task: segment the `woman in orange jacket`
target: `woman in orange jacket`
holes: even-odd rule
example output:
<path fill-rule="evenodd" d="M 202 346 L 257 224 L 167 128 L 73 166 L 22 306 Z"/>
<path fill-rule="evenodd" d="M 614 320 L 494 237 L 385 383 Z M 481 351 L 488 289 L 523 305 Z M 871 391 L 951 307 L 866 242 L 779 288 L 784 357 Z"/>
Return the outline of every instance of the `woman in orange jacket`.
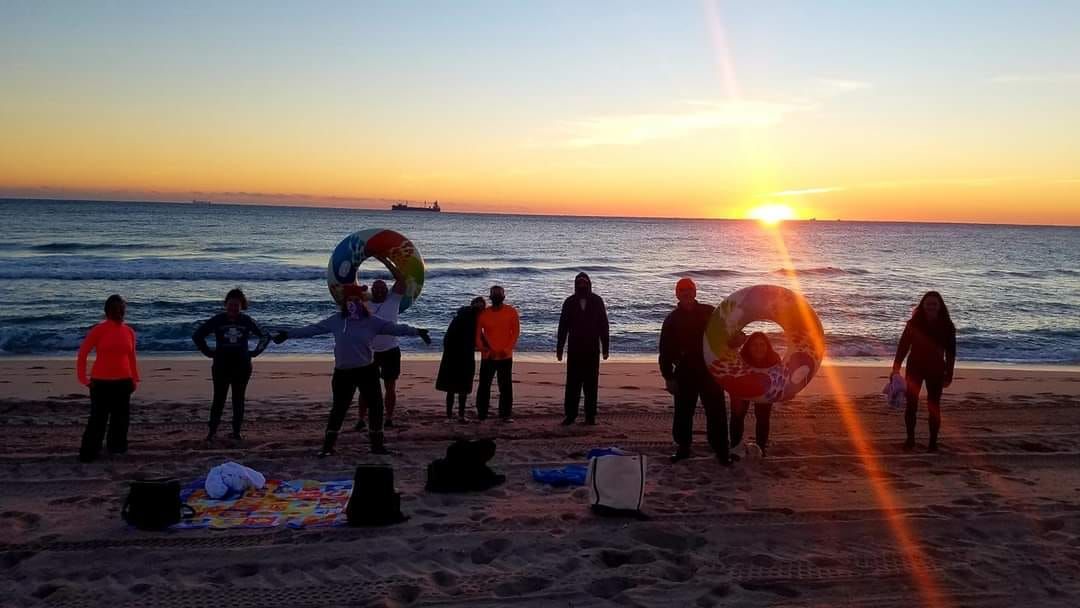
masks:
<path fill-rule="evenodd" d="M 135 334 L 131 327 L 125 324 L 126 302 L 121 296 L 113 294 L 106 301 L 104 307 L 106 319 L 94 326 L 87 335 L 78 352 L 76 369 L 79 382 L 90 388 L 91 412 L 82 440 L 79 456 L 81 462 L 90 462 L 96 459 L 101 449 L 102 439 L 106 440 L 107 451 L 112 454 L 124 454 L 127 450 L 127 434 L 129 423 L 130 397 L 138 385 L 139 377 L 136 356 L 136 343 Z M 96 356 L 89 378 L 86 372 L 87 357 L 92 350 L 96 351 Z"/>

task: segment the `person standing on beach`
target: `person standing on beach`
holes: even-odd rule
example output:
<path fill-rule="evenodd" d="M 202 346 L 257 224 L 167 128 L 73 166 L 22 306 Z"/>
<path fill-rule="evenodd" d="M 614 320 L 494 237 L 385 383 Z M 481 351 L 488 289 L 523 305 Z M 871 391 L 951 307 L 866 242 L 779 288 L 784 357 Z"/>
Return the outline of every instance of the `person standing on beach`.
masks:
<path fill-rule="evenodd" d="M 671 458 L 672 463 L 689 458 L 691 451 L 693 419 L 699 397 L 706 413 L 708 441 L 721 464 L 730 465 L 732 460 L 729 450 L 727 416 L 723 390 L 708 371 L 703 354 L 703 336 L 714 307 L 696 301 L 696 284 L 690 278 L 681 278 L 676 285 L 677 308 L 668 315 L 663 324 L 659 342 L 659 366 L 667 390 L 674 398 L 673 438 L 678 448 Z"/>
<path fill-rule="evenodd" d="M 905 411 L 905 419 L 907 435 L 904 448 L 909 450 L 914 448 L 919 393 L 924 381 L 926 385 L 929 423 L 928 451 L 936 451 L 941 421 L 940 402 L 943 390 L 952 384 L 956 355 L 956 329 L 941 295 L 936 291 L 928 291 L 922 298 L 907 323 L 899 341 L 892 369 L 892 374 L 899 374 L 901 366 L 907 359 L 905 374 L 907 390 L 907 403 Z"/>
<path fill-rule="evenodd" d="M 401 372 L 401 350 L 397 337 L 390 335 L 377 335 L 372 342 L 372 349 L 374 353 L 374 361 L 377 366 L 385 388 L 384 398 L 385 418 L 384 427 L 393 428 L 393 417 L 396 405 L 396 384 Z M 373 316 L 391 323 L 397 323 L 400 305 L 406 290 L 406 278 L 396 266 L 385 258 L 378 258 L 390 271 L 396 280 L 391 291 L 383 280 L 373 281 L 371 288 L 371 300 L 369 307 Z M 366 403 L 361 401 L 359 408 L 360 418 L 355 427 L 358 432 L 364 430 L 367 411 Z"/>
<path fill-rule="evenodd" d="M 428 330 L 388 322 L 372 316 L 367 306 L 367 289 L 354 284 L 345 286 L 340 312 L 314 324 L 301 328 L 279 331 L 273 338 L 277 345 L 291 338 L 302 338 L 331 333 L 335 339 L 335 366 L 332 378 L 333 405 L 328 421 L 323 445 L 318 457 L 332 456 L 335 443 L 354 396 L 358 390 L 369 409 L 370 418 L 369 437 L 372 454 L 388 454 L 384 444 L 383 425 L 383 404 L 378 367 L 375 363 L 371 343 L 376 335 L 417 336 L 430 345 Z"/>
<path fill-rule="evenodd" d="M 499 392 L 499 417 L 502 422 L 511 422 L 513 399 L 512 377 L 513 351 L 520 334 L 520 324 L 518 312 L 515 308 L 504 303 L 505 291 L 500 285 L 492 286 L 488 295 L 492 304 L 477 316 L 476 345 L 482 356 L 479 376 L 476 403 L 478 420 L 486 420 L 488 413 L 492 380 L 497 376 Z"/>
<path fill-rule="evenodd" d="M 740 350 L 740 356 L 747 365 L 760 369 L 770 368 L 782 362 L 780 356 L 773 348 L 767 336 L 762 332 L 753 332 L 745 341 Z M 755 445 L 763 458 L 766 454 L 769 437 L 772 402 L 753 402 L 756 422 L 755 435 Z M 730 429 L 731 435 L 731 448 L 735 448 L 742 440 L 745 418 L 752 403 L 748 400 L 732 398 Z M 739 340 L 743 339 L 744 334 L 739 333 Z"/>
<path fill-rule="evenodd" d="M 453 420 L 453 405 L 456 394 L 458 402 L 458 422 L 466 422 L 465 407 L 467 394 L 471 393 L 476 366 L 475 362 L 477 317 L 486 307 L 486 302 L 483 297 L 475 297 L 470 305 L 460 308 L 448 327 L 443 339 L 443 350 L 436 381 L 436 390 L 447 392 L 446 401 L 446 413 L 448 422 Z"/>
<path fill-rule="evenodd" d="M 124 323 L 127 302 L 119 295 L 109 295 L 104 305 L 105 319 L 92 328 L 83 341 L 77 355 L 76 369 L 78 381 L 90 389 L 91 412 L 82 439 L 79 455 L 80 462 L 93 462 L 99 454 L 104 438 L 109 454 L 123 454 L 127 452 L 130 411 L 130 396 L 136 389 L 140 380 L 136 356 L 136 338 L 134 330 Z M 86 373 L 87 358 L 91 350 L 97 353 L 89 377 Z"/>
<path fill-rule="evenodd" d="M 566 298 L 563 304 L 558 327 L 556 355 L 558 361 L 562 362 L 564 350 L 567 346 L 567 365 L 564 407 L 565 417 L 561 424 L 567 426 L 573 424 L 578 414 L 578 408 L 582 392 L 584 393 L 585 424 L 596 425 L 600 358 L 607 360 L 609 356 L 609 324 L 604 301 L 599 295 L 593 293 L 591 279 L 584 271 L 575 276 L 574 294 Z"/>
<path fill-rule="evenodd" d="M 252 359 L 262 353 L 268 345 L 270 337 L 251 317 L 244 313 L 248 307 L 248 301 L 243 291 L 237 288 L 229 291 L 224 300 L 224 312 L 218 314 L 202 323 L 193 334 L 192 339 L 199 351 L 213 360 L 212 369 L 213 396 L 208 424 L 207 443 L 213 443 L 220 423 L 226 398 L 231 386 L 233 411 L 231 440 L 240 440 L 245 406 L 245 392 L 252 373 Z M 212 334 L 215 338 L 215 345 L 212 350 L 207 343 L 207 337 Z M 249 339 L 257 336 L 258 342 L 254 350 L 250 350 Z"/>

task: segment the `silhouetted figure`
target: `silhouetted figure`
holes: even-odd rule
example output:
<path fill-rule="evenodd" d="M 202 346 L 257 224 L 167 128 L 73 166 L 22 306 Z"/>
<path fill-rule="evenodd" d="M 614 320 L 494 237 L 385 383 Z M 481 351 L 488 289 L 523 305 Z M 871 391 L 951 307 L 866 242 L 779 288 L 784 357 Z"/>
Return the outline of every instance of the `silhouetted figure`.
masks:
<path fill-rule="evenodd" d="M 952 383 L 956 354 L 956 330 L 944 301 L 938 291 L 928 291 L 922 298 L 906 325 L 899 342 L 893 364 L 892 373 L 899 373 L 902 363 L 907 359 L 905 378 L 907 386 L 907 403 L 905 414 L 907 437 L 904 447 L 909 450 L 915 446 L 915 431 L 919 393 L 924 381 L 926 385 L 929 420 L 929 437 L 928 450 L 936 451 L 941 421 L 940 402 L 943 390 Z"/>
<path fill-rule="evenodd" d="M 465 408 L 467 395 L 472 392 L 473 382 L 476 369 L 475 361 L 477 317 L 487 307 L 483 297 L 477 297 L 472 300 L 471 305 L 460 308 L 448 327 L 443 339 L 443 350 L 436 381 L 436 390 L 447 392 L 446 401 L 446 413 L 448 420 L 453 418 L 453 404 L 456 395 L 459 404 L 458 420 L 466 421 Z"/>
<path fill-rule="evenodd" d="M 727 416 L 723 389 L 713 378 L 705 364 L 702 346 L 705 329 L 714 307 L 696 302 L 696 286 L 690 278 L 681 278 L 676 285 L 677 307 L 664 321 L 659 342 L 659 365 L 668 392 L 674 396 L 673 436 L 677 449 L 671 460 L 675 462 L 688 458 L 691 452 L 693 419 L 699 397 L 705 411 L 707 423 L 707 438 L 720 463 L 727 465 L 732 461 L 729 451 Z"/>
<path fill-rule="evenodd" d="M 762 369 L 771 367 L 782 362 L 779 354 L 775 352 L 767 336 L 761 332 L 753 332 L 745 341 L 740 350 L 740 355 L 745 363 L 752 367 Z M 769 436 L 772 404 L 767 402 L 753 402 L 756 422 L 755 435 L 755 443 L 761 452 L 762 456 L 766 455 Z M 751 404 L 749 400 L 737 399 L 733 398 L 731 410 L 731 446 L 735 447 L 741 442 L 744 431 L 745 417 Z"/>
<path fill-rule="evenodd" d="M 208 426 L 207 442 L 213 442 L 220 423 L 226 398 L 231 386 L 233 411 L 231 439 L 240 440 L 245 407 L 245 392 L 252 373 L 252 359 L 262 353 L 268 345 L 270 338 L 269 334 L 263 331 L 252 318 L 242 312 L 248 309 L 248 300 L 241 289 L 232 289 L 226 296 L 224 303 L 225 311 L 203 322 L 191 337 L 199 351 L 213 360 L 212 369 L 213 396 Z M 250 351 L 249 340 L 253 335 L 259 339 L 255 349 Z M 215 338 L 215 347 L 211 350 L 206 339 L 212 333 Z"/>
<path fill-rule="evenodd" d="M 600 358 L 609 359 L 609 323 L 603 298 L 592 292 L 591 278 L 582 271 L 575 277 L 574 294 L 564 300 L 559 322 L 557 337 L 557 360 L 562 361 L 565 347 L 567 354 L 567 366 L 563 425 L 571 425 L 577 417 L 582 392 L 584 392 L 585 423 L 591 425 L 596 424 Z"/>

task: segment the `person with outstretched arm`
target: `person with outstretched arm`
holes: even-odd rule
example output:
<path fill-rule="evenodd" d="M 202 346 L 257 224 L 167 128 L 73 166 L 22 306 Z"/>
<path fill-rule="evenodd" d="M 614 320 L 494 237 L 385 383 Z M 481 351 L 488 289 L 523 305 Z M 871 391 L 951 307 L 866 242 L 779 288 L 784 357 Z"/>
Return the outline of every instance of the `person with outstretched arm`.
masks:
<path fill-rule="evenodd" d="M 396 403 L 396 383 L 401 373 L 401 351 L 397 336 L 389 335 L 377 335 L 372 342 L 374 360 L 385 388 L 384 397 L 384 427 L 392 428 Z M 371 291 L 371 300 L 368 305 L 374 317 L 393 323 L 397 323 L 400 306 L 407 287 L 406 278 L 396 266 L 385 258 L 376 258 L 388 268 L 393 275 L 395 281 L 392 289 L 388 289 L 386 282 L 380 279 L 372 282 Z M 355 429 L 359 431 L 364 430 L 367 410 L 366 402 L 361 401 L 359 409 L 360 416 Z"/>
<path fill-rule="evenodd" d="M 703 355 L 703 336 L 714 307 L 696 301 L 696 285 L 690 278 L 681 278 L 676 285 L 677 306 L 664 321 L 659 342 L 659 366 L 667 391 L 674 396 L 673 438 L 678 448 L 671 458 L 673 463 L 690 457 L 694 414 L 700 397 L 706 416 L 708 441 L 721 465 L 729 465 L 733 462 L 729 450 L 727 415 L 723 390 L 708 371 Z"/>
<path fill-rule="evenodd" d="M 78 455 L 81 462 L 91 462 L 98 457 L 104 438 L 109 454 L 123 454 L 127 452 L 130 414 L 130 399 L 140 380 L 136 355 L 136 336 L 134 330 L 124 322 L 127 304 L 122 296 L 114 294 L 107 298 L 104 307 L 105 319 L 91 329 L 83 341 L 77 355 L 76 370 L 79 383 L 89 387 L 91 410 Z M 89 377 L 85 371 L 90 351 L 95 351 L 96 355 Z"/>
<path fill-rule="evenodd" d="M 270 337 L 253 319 L 244 312 L 248 309 L 248 301 L 243 291 L 237 288 L 229 291 L 224 300 L 224 311 L 205 321 L 194 332 L 192 339 L 199 351 L 213 360 L 212 369 L 213 396 L 208 424 L 207 444 L 213 443 L 220 423 L 226 398 L 231 387 L 233 412 L 231 440 L 242 440 L 241 429 L 244 417 L 246 389 L 252 373 L 252 359 L 262 353 L 268 345 Z M 251 337 L 259 338 L 256 347 L 252 350 L 249 343 Z M 214 348 L 210 348 L 206 340 L 212 334 L 214 338 Z"/>
<path fill-rule="evenodd" d="M 609 324 L 605 304 L 602 298 L 593 292 L 591 279 L 584 271 L 575 276 L 574 294 L 564 300 L 558 326 L 556 356 L 558 361 L 562 362 L 565 348 L 567 356 L 566 383 L 564 405 L 564 419 L 561 424 L 565 426 L 572 425 L 578 416 L 578 407 L 583 391 L 585 420 L 586 425 L 596 425 L 600 358 L 607 360 L 609 356 Z"/>
<path fill-rule="evenodd" d="M 499 417 L 502 422 L 512 422 L 513 391 L 512 379 L 513 352 L 520 334 L 520 322 L 517 310 L 504 302 L 505 298 L 505 289 L 497 285 L 490 288 L 489 296 L 491 305 L 478 314 L 475 344 L 481 352 L 481 364 L 479 375 L 476 402 L 478 420 L 484 421 L 488 417 L 491 385 L 494 378 L 498 376 L 499 400 Z"/>
<path fill-rule="evenodd" d="M 941 417 L 940 403 L 943 390 L 952 384 L 956 357 L 956 329 L 940 293 L 936 291 L 928 291 L 921 299 L 905 326 L 898 345 L 892 369 L 892 374 L 899 374 L 901 366 L 906 358 L 905 378 L 907 389 L 907 403 L 905 411 L 905 420 L 907 435 L 904 448 L 908 450 L 915 448 L 915 432 L 919 394 L 924 381 L 926 386 L 929 423 L 928 451 L 937 451 Z"/>
<path fill-rule="evenodd" d="M 324 441 L 318 457 L 332 456 L 337 437 L 357 390 L 368 407 L 370 416 L 369 437 L 372 454 L 389 454 L 384 444 L 383 425 L 383 402 L 378 372 L 371 345 L 373 338 L 378 335 L 417 336 L 430 345 L 430 337 L 427 330 L 388 322 L 372 316 L 367 306 L 367 289 L 358 285 L 346 285 L 340 312 L 314 324 L 299 328 L 280 331 L 273 338 L 278 345 L 288 339 L 305 338 L 329 333 L 335 337 L 335 366 L 332 378 L 333 405 L 328 421 Z"/>

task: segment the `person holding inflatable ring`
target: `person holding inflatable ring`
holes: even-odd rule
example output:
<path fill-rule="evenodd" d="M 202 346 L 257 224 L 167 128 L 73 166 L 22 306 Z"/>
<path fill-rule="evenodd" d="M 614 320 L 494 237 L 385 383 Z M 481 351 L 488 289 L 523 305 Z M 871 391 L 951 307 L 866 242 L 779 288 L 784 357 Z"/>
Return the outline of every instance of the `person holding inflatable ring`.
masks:
<path fill-rule="evenodd" d="M 761 369 L 771 367 L 780 363 L 782 359 L 773 348 L 767 336 L 762 332 L 755 332 L 746 337 L 739 353 L 745 363 L 751 367 Z M 770 426 L 772 403 L 761 401 L 753 401 L 756 422 L 755 435 L 755 444 L 762 457 L 766 455 Z M 740 444 L 743 436 L 745 419 L 751 404 L 750 400 L 732 398 L 730 427 L 731 435 L 731 445 L 733 449 Z"/>
<path fill-rule="evenodd" d="M 694 414 L 699 398 L 705 411 L 707 423 L 707 439 L 721 465 L 730 465 L 732 460 L 729 450 L 727 414 L 723 389 L 709 371 L 704 359 L 703 342 L 706 327 L 715 307 L 697 302 L 696 284 L 690 278 L 681 278 L 676 285 L 677 306 L 664 321 L 659 342 L 659 365 L 667 391 L 673 395 L 674 403 L 673 436 L 677 449 L 670 459 L 674 463 L 690 457 Z"/>
<path fill-rule="evenodd" d="M 369 437 L 372 454 L 389 454 L 384 444 L 383 425 L 383 399 L 379 379 L 379 368 L 374 362 L 372 341 L 377 335 L 418 336 L 429 345 L 431 340 L 427 330 L 390 322 L 374 317 L 368 307 L 368 296 L 366 287 L 355 284 L 345 284 L 343 288 L 343 296 L 340 306 L 340 312 L 314 324 L 299 328 L 280 331 L 273 338 L 278 345 L 288 339 L 310 337 L 330 333 L 335 339 L 335 366 L 331 384 L 333 403 L 319 457 L 333 455 L 336 440 L 356 391 L 368 406 L 370 419 Z"/>
<path fill-rule="evenodd" d="M 919 393 L 924 382 L 926 386 L 929 427 L 928 451 L 936 451 L 941 421 L 940 402 L 943 390 L 952 384 L 956 355 L 956 329 L 940 293 L 936 291 L 929 291 L 923 296 L 906 324 L 898 345 L 891 374 L 899 374 L 901 366 L 907 360 L 905 375 L 907 390 L 907 405 L 905 410 L 906 438 L 904 448 L 909 450 L 915 447 L 915 432 Z"/>
<path fill-rule="evenodd" d="M 372 348 L 374 355 L 374 363 L 379 367 L 379 374 L 385 388 L 384 397 L 384 427 L 392 428 L 396 402 L 396 382 L 401 372 L 401 351 L 397 336 L 379 335 L 372 340 Z M 389 259 L 379 256 L 374 258 L 383 263 L 393 276 L 395 281 L 392 289 L 388 289 L 386 283 L 381 279 L 373 281 L 371 287 L 371 300 L 368 304 L 373 316 L 391 323 L 397 323 L 400 306 L 406 291 L 407 281 L 403 273 Z M 360 418 L 355 427 L 358 432 L 364 430 L 366 424 L 367 404 L 361 400 L 359 407 Z"/>

